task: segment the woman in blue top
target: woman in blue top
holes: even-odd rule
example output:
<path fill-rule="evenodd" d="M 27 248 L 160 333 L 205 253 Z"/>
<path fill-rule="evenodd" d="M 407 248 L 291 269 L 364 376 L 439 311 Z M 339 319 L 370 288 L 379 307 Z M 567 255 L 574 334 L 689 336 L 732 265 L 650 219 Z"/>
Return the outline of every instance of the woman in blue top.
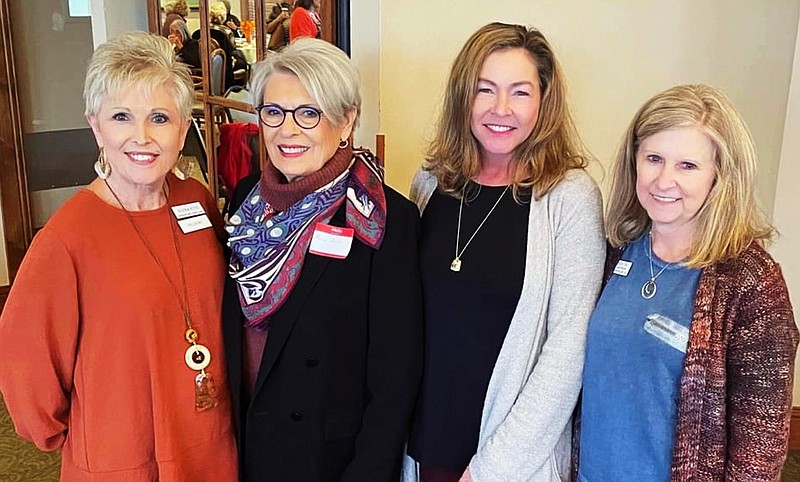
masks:
<path fill-rule="evenodd" d="M 778 266 L 761 245 L 774 231 L 755 203 L 755 150 L 747 127 L 732 103 L 719 91 L 706 85 L 687 85 L 672 88 L 651 98 L 634 117 L 616 161 L 606 227 L 612 249 L 606 261 L 606 285 L 590 321 L 585 364 L 580 437 L 579 482 L 776 480 L 786 454 L 794 358 L 798 338 L 786 287 Z"/>

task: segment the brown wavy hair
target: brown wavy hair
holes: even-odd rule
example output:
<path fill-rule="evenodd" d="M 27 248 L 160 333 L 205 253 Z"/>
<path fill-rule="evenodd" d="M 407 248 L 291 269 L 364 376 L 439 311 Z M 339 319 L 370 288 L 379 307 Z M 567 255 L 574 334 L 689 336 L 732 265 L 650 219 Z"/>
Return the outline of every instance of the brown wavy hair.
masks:
<path fill-rule="evenodd" d="M 481 27 L 470 37 L 455 59 L 448 78 L 442 109 L 434 137 L 428 148 L 423 168 L 437 177 L 439 189 L 455 197 L 460 197 L 468 181 L 479 174 L 481 167 L 478 142 L 471 131 L 471 113 L 481 69 L 486 58 L 494 52 L 506 49 L 523 48 L 530 54 L 537 68 L 541 97 L 538 121 L 529 137 L 515 149 L 510 166 L 514 197 L 519 202 L 519 190 L 531 188 L 537 198 L 545 194 L 557 184 L 570 169 L 585 168 L 591 157 L 579 137 L 568 107 L 564 75 L 549 43 L 540 31 L 523 26 L 494 22 Z"/>
<path fill-rule="evenodd" d="M 757 158 L 754 142 L 744 119 L 727 96 L 720 90 L 704 84 L 676 86 L 655 95 L 640 108 L 627 130 L 613 168 L 612 183 L 606 217 L 606 229 L 610 245 L 621 247 L 650 230 L 651 220 L 636 196 L 636 157 L 638 149 L 644 139 L 664 130 L 686 127 L 697 127 L 708 136 L 714 146 L 716 177 L 708 197 L 696 216 L 696 226 L 686 267 L 703 268 L 725 259 L 737 257 L 754 241 L 763 244 L 774 236 L 775 230 L 757 204 L 755 182 Z"/>

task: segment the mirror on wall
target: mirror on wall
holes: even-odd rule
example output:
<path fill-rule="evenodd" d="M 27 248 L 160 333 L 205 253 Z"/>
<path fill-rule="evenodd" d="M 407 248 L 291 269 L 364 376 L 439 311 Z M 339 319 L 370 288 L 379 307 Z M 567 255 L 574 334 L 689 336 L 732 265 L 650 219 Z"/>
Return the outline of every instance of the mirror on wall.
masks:
<path fill-rule="evenodd" d="M 237 172 L 242 172 L 242 166 L 251 169 L 258 169 L 258 129 L 244 128 L 239 124 L 258 123 L 249 101 L 250 96 L 246 90 L 253 66 L 258 61 L 281 49 L 288 42 L 291 17 L 295 4 L 295 0 L 232 0 L 228 2 L 213 0 L 149 0 L 150 31 L 158 32 L 171 39 L 182 59 L 192 67 L 196 93 L 196 101 L 193 116 L 204 145 L 206 159 L 198 163 L 209 188 L 223 201 L 232 188 L 230 180 L 218 174 L 235 162 Z M 308 3 L 320 24 L 321 38 L 347 48 L 338 42 L 350 40 L 343 32 L 349 31 L 349 0 L 315 0 Z M 240 146 L 231 146 L 230 142 L 246 142 L 251 157 L 242 159 Z M 241 130 L 248 131 L 246 141 L 242 141 Z"/>

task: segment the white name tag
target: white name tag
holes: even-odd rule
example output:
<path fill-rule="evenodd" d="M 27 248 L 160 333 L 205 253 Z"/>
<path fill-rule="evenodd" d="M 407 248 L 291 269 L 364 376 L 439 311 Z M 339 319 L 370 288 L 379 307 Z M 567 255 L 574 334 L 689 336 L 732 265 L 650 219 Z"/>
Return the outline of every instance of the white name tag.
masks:
<path fill-rule="evenodd" d="M 629 261 L 623 260 L 620 259 L 614 269 L 613 273 L 624 277 L 628 275 L 633 263 Z"/>
<path fill-rule="evenodd" d="M 188 234 L 196 231 L 212 227 L 212 225 L 207 215 L 203 213 L 202 215 L 193 217 L 186 219 L 182 219 L 178 220 L 179 226 L 184 234 Z"/>
<path fill-rule="evenodd" d="M 313 254 L 339 259 L 344 259 L 348 255 L 351 248 L 354 232 L 354 228 L 344 228 L 318 223 L 315 228 L 310 245 L 309 252 Z"/>
<path fill-rule="evenodd" d="M 171 208 L 174 214 L 178 220 L 200 215 L 205 213 L 203 206 L 198 202 L 187 203 L 187 204 L 172 206 Z"/>
<path fill-rule="evenodd" d="M 648 333 L 683 353 L 686 353 L 689 337 L 689 329 L 682 325 L 667 317 L 657 313 L 652 313 L 646 317 L 643 328 Z"/>

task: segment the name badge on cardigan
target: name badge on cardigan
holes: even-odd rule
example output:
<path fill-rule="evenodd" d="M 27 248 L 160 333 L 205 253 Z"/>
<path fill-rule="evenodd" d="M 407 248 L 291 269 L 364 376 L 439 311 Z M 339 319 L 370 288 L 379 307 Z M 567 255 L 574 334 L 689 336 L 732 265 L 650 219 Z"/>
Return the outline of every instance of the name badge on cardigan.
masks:
<path fill-rule="evenodd" d="M 348 255 L 351 248 L 354 234 L 354 228 L 344 228 L 321 223 L 317 223 L 311 241 L 309 252 L 313 254 L 338 259 L 344 259 Z"/>

